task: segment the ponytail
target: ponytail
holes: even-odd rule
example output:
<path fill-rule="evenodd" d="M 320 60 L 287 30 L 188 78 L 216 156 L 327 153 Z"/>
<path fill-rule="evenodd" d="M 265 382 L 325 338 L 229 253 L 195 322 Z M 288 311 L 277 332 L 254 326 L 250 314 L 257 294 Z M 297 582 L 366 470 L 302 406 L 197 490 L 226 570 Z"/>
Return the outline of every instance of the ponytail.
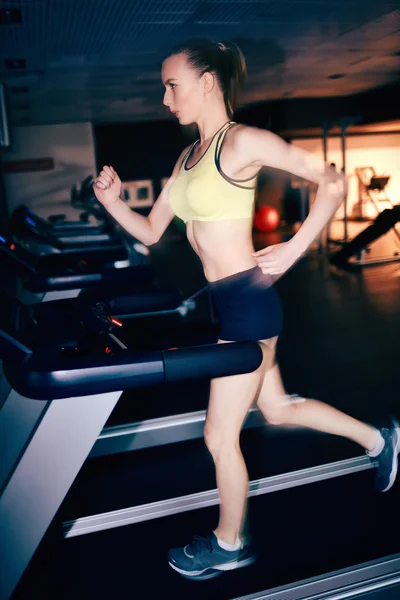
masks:
<path fill-rule="evenodd" d="M 226 108 L 229 118 L 232 118 L 234 112 L 237 105 L 239 92 L 244 82 L 246 74 L 246 63 L 243 54 L 237 45 L 232 41 L 216 42 L 209 39 L 200 38 L 186 41 L 176 47 L 170 52 L 168 56 L 180 54 L 185 54 L 188 62 L 191 67 L 197 71 L 200 76 L 207 72 L 213 73 L 217 79 L 223 94 Z"/>
<path fill-rule="evenodd" d="M 242 86 L 243 86 L 246 74 L 246 64 L 244 56 L 239 47 L 234 42 L 228 41 L 217 43 L 221 51 L 226 54 L 227 58 L 229 61 L 229 81 L 223 90 L 226 108 L 229 116 L 231 118 L 237 105 L 239 93 Z"/>

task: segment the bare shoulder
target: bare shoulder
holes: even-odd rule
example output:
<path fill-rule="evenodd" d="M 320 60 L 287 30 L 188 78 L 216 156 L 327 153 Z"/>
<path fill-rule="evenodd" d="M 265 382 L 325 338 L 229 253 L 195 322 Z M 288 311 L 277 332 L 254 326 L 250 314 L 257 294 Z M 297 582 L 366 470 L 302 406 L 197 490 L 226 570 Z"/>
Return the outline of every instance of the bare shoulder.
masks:
<path fill-rule="evenodd" d="M 258 154 L 256 150 L 261 144 L 264 146 L 269 143 L 273 143 L 278 136 L 267 130 L 242 124 L 239 124 L 232 128 L 230 142 L 233 150 L 253 158 L 254 153 Z"/>
<path fill-rule="evenodd" d="M 176 164 L 178 165 L 176 166 L 181 166 L 181 164 L 184 158 L 189 151 L 191 149 L 192 145 L 189 145 L 184 148 L 179 156 L 179 157 Z"/>
<path fill-rule="evenodd" d="M 186 155 L 189 151 L 192 145 L 188 145 L 190 146 L 185 147 L 179 156 L 177 160 L 172 174 L 171 179 L 176 177 L 179 172 L 182 165 L 184 159 Z"/>
<path fill-rule="evenodd" d="M 191 144 L 187 146 L 186 146 L 181 153 L 179 158 L 182 158 L 188 153 L 192 146 L 192 144 Z"/>
<path fill-rule="evenodd" d="M 255 127 L 241 125 L 231 129 L 235 130 L 235 137 L 232 136 L 232 143 L 235 147 L 235 151 L 241 154 L 248 165 L 254 165 L 262 167 L 270 167 L 285 171 L 308 180 L 318 183 L 325 169 L 324 160 L 319 156 L 315 156 L 311 153 L 307 152 L 296 146 L 287 142 L 281 137 L 273 132 Z"/>

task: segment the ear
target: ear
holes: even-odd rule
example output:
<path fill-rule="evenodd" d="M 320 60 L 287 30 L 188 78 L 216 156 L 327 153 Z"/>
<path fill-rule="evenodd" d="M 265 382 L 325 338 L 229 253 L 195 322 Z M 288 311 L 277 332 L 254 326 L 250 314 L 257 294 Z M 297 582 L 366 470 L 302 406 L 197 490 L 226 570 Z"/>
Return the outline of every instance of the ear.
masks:
<path fill-rule="evenodd" d="M 214 89 L 215 81 L 215 77 L 211 72 L 207 72 L 203 74 L 203 88 L 205 93 L 209 93 Z"/>

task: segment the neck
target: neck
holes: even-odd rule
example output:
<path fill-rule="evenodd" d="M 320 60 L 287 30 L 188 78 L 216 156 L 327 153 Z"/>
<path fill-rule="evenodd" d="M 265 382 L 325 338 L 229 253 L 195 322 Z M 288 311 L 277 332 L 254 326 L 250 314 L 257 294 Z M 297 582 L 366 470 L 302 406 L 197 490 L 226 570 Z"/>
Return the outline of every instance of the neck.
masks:
<path fill-rule="evenodd" d="M 220 107 L 212 110 L 207 110 L 207 114 L 198 119 L 197 124 L 200 136 L 200 144 L 202 144 L 206 141 L 213 137 L 218 130 L 226 123 L 230 120 L 227 114 L 225 107 Z"/>

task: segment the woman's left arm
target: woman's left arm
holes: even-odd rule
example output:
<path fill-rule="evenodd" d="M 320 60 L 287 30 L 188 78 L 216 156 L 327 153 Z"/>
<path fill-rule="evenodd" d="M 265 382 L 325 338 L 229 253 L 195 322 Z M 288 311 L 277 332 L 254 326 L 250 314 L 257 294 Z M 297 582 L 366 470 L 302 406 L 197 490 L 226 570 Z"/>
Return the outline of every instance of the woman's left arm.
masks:
<path fill-rule="evenodd" d="M 333 216 L 343 200 L 346 192 L 346 180 L 345 176 L 326 164 L 323 159 L 285 142 L 282 138 L 268 131 L 250 127 L 240 126 L 235 136 L 235 150 L 243 156 L 248 166 L 255 165 L 262 167 L 267 166 L 282 170 L 318 184 L 318 188 L 315 200 L 309 214 L 299 230 L 288 243 L 271 246 L 254 254 L 262 270 L 271 274 L 284 272 L 303 254 Z M 278 258 L 281 253 L 281 270 L 275 270 L 280 267 L 274 259 Z M 290 264 L 285 268 L 285 262 Z M 273 250 L 278 249 L 278 254 Z"/>

